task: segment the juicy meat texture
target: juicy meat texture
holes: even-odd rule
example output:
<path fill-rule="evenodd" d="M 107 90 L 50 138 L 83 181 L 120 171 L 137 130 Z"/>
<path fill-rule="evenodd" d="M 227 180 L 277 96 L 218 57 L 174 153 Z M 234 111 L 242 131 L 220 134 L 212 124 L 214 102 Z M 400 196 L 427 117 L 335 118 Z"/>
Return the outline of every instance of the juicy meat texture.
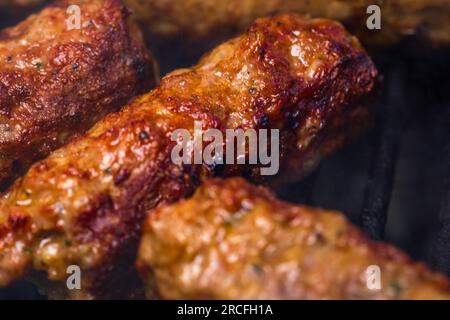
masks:
<path fill-rule="evenodd" d="M 166 299 L 450 299 L 450 284 L 447 278 L 430 270 L 423 264 L 413 262 L 399 250 L 389 245 L 369 240 L 340 213 L 282 202 L 264 188 L 252 185 L 241 178 L 227 179 L 211 179 L 199 188 L 191 199 L 160 207 L 150 212 L 144 225 L 137 265 L 146 284 L 148 296 Z M 371 273 L 369 266 L 379 266 L 381 274 L 381 289 L 371 291 L 366 283 L 374 283 L 368 277 Z"/>
<path fill-rule="evenodd" d="M 450 43 L 450 2 L 446 0 L 392 0 L 384 1 L 362 0 L 223 0 L 216 1 L 202 0 L 125 0 L 126 4 L 135 9 L 135 13 L 151 35 L 150 41 L 157 36 L 169 37 L 174 36 L 182 39 L 207 39 L 216 38 L 221 35 L 226 36 L 240 30 L 244 30 L 257 17 L 277 12 L 285 12 L 289 11 L 303 13 L 318 17 L 336 19 L 346 24 L 349 29 L 359 37 L 364 45 L 381 46 L 387 46 L 399 43 L 402 39 L 411 35 L 417 35 L 430 42 L 437 45 Z M 374 4 L 378 4 L 381 9 L 382 25 L 380 30 L 369 30 L 365 24 L 369 16 L 366 12 L 367 8 Z"/>
<path fill-rule="evenodd" d="M 119 112 L 110 115 L 98 123 L 84 136 L 75 140 L 32 167 L 26 175 L 15 183 L 0 201 L 0 284 L 5 285 L 25 275 L 28 270 L 44 271 L 50 279 L 65 286 L 66 267 L 73 264 L 80 265 L 82 272 L 82 290 L 67 292 L 73 298 L 100 298 L 124 295 L 129 280 L 122 275 L 133 266 L 139 240 L 141 224 L 148 210 L 161 203 L 172 202 L 192 193 L 200 181 L 215 175 L 242 175 L 258 180 L 260 171 L 257 165 L 179 165 L 171 160 L 171 153 L 177 142 L 171 141 L 171 133 L 178 129 L 194 130 L 194 121 L 201 121 L 204 129 L 280 129 L 280 166 L 289 177 L 306 174 L 317 161 L 356 134 L 367 118 L 368 112 L 366 101 L 377 81 L 377 72 L 371 60 L 354 37 L 350 36 L 339 23 L 320 19 L 312 20 L 293 13 L 257 20 L 248 32 L 219 46 L 191 69 L 178 70 L 166 76 L 155 90 L 136 99 Z M 269 180 L 284 179 L 283 172 Z"/>
<path fill-rule="evenodd" d="M 119 0 L 104 0 L 86 1 L 78 0 L 57 2 L 14 27 L 0 31 L 0 185 L 4 184 L 27 169 L 33 162 L 46 156 L 53 150 L 67 142 L 73 136 L 84 132 L 105 115 L 116 110 L 134 96 L 147 91 L 153 87 L 156 81 L 154 60 L 143 44 L 141 35 L 136 26 L 129 20 L 127 10 Z M 69 30 L 66 21 L 70 16 L 65 12 L 69 4 L 77 4 L 81 10 L 81 29 Z"/>

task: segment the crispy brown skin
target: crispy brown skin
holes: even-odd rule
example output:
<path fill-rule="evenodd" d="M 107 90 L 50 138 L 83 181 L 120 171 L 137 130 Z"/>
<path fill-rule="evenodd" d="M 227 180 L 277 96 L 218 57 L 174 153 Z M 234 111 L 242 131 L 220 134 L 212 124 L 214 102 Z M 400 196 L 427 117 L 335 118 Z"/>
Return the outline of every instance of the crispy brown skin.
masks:
<path fill-rule="evenodd" d="M 151 44 L 158 37 L 167 38 L 174 37 L 184 40 L 203 39 L 207 41 L 213 38 L 218 39 L 223 39 L 239 31 L 243 31 L 258 17 L 270 14 L 290 11 L 309 14 L 315 17 L 334 19 L 341 21 L 367 45 L 384 47 L 396 44 L 406 37 L 415 35 L 434 45 L 450 45 L 450 2 L 445 0 L 299 0 L 141 0 L 123 0 L 132 9 L 150 36 L 149 40 Z M 368 16 L 366 10 L 371 5 L 379 5 L 382 13 L 382 29 L 376 31 L 368 30 L 366 23 Z M 32 8 L 47 0 L 0 0 L 0 7 L 17 8 Z"/>
<path fill-rule="evenodd" d="M 450 2 L 446 0 L 389 0 L 385 1 L 363 0 L 220 0 L 216 1 L 202 0 L 125 0 L 126 4 L 135 9 L 136 14 L 151 35 L 150 41 L 158 36 L 169 37 L 180 37 L 180 40 L 187 39 L 209 39 L 232 34 L 239 30 L 244 30 L 257 17 L 277 12 L 296 12 L 310 14 L 314 17 L 336 19 L 346 24 L 349 29 L 359 37 L 364 45 L 381 46 L 389 46 L 398 43 L 407 36 L 416 35 L 435 45 L 450 45 Z M 366 12 L 369 5 L 380 5 L 382 17 L 382 30 L 369 30 L 365 24 L 369 16 Z"/>
<path fill-rule="evenodd" d="M 140 34 L 136 28 L 129 20 L 127 11 L 118 0 L 107 0 L 79 1 L 62 1 L 47 8 L 14 27 L 0 31 L 0 186 L 25 170 L 35 161 L 46 156 L 53 150 L 67 142 L 70 138 L 87 130 L 97 121 L 112 111 L 116 110 L 132 97 L 146 91 L 155 85 L 155 77 L 154 62 L 142 43 Z M 65 12 L 70 3 L 79 5 L 82 15 L 82 28 L 78 30 L 68 30 L 65 20 L 69 17 Z"/>
<path fill-rule="evenodd" d="M 450 284 L 447 278 L 431 271 L 424 265 L 413 262 L 396 248 L 369 240 L 339 213 L 281 202 L 266 189 L 252 185 L 239 178 L 225 180 L 211 179 L 199 188 L 192 198 L 172 205 L 163 206 L 149 213 L 143 232 L 137 266 L 147 286 L 148 296 L 166 299 L 450 299 Z M 373 265 L 379 266 L 381 271 L 381 290 L 369 290 L 367 286 L 367 268 Z"/>
<path fill-rule="evenodd" d="M 338 147 L 362 125 L 367 116 L 366 96 L 374 89 L 378 72 L 356 39 L 347 34 L 340 24 L 326 20 L 310 20 L 298 15 L 282 15 L 272 18 L 259 19 L 247 33 L 220 46 L 191 69 L 178 70 L 164 78 L 158 88 L 135 100 L 121 111 L 111 115 L 94 126 L 87 134 L 55 152 L 45 160 L 35 164 L 21 180 L 17 181 L 0 202 L 0 284 L 5 285 L 21 277 L 30 269 L 45 271 L 51 280 L 64 281 L 67 265 L 78 264 L 83 270 L 83 291 L 69 293 L 72 297 L 81 298 L 125 296 L 124 288 L 115 281 L 129 282 L 121 274 L 133 265 L 142 221 L 147 211 L 160 203 L 171 202 L 191 193 L 201 180 L 214 175 L 244 175 L 257 180 L 260 172 L 256 166 L 230 165 L 225 167 L 196 165 L 177 166 L 170 157 L 174 144 L 169 135 L 178 128 L 193 130 L 195 120 L 203 121 L 203 128 L 231 129 L 240 128 L 280 128 L 281 165 L 292 176 L 305 174 L 318 159 Z M 294 45 L 302 52 L 302 59 L 291 54 Z"/>

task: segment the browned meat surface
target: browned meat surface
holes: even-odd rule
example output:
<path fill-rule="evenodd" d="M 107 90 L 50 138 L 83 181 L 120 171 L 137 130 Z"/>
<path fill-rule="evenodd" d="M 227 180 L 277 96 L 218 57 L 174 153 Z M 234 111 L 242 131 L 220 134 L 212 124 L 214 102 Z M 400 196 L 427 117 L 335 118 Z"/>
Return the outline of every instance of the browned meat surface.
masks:
<path fill-rule="evenodd" d="M 257 17 L 277 12 L 291 11 L 310 14 L 314 17 L 321 17 L 335 19 L 345 23 L 361 40 L 364 44 L 378 46 L 387 46 L 397 43 L 407 36 L 416 35 L 434 44 L 450 44 L 450 2 L 446 0 L 389 0 L 385 1 L 363 0 L 223 0 L 216 1 L 199 0 L 125 0 L 126 4 L 135 9 L 135 13 L 153 37 L 158 36 L 168 37 L 173 36 L 183 39 L 210 39 L 228 35 L 240 30 L 244 30 Z M 365 12 L 369 6 L 376 4 L 380 6 L 382 15 L 382 30 L 369 30 L 365 24 L 369 15 Z"/>
<path fill-rule="evenodd" d="M 148 296 L 166 299 L 450 299 L 450 286 L 447 278 L 430 270 L 422 264 L 413 262 L 396 248 L 383 243 L 370 241 L 340 213 L 282 202 L 265 189 L 251 185 L 240 178 L 226 180 L 212 179 L 199 188 L 191 199 L 162 207 L 150 212 L 144 226 L 137 266 L 147 286 Z M 371 284 L 369 266 L 378 266 L 380 270 L 381 288 L 377 289 L 366 284 Z"/>
<path fill-rule="evenodd" d="M 177 37 L 181 40 L 203 39 L 208 40 L 227 37 L 240 30 L 244 30 L 258 17 L 270 14 L 290 11 L 308 14 L 317 17 L 335 19 L 345 23 L 347 27 L 361 39 L 364 44 L 376 46 L 386 46 L 398 43 L 404 38 L 412 35 L 416 35 L 425 40 L 437 45 L 448 45 L 450 41 L 450 2 L 445 0 L 314 0 L 139 0 L 123 0 L 131 8 L 151 36 L 149 42 L 156 37 Z M 382 30 L 370 31 L 365 25 L 369 15 L 365 12 L 369 6 L 375 4 L 381 8 L 382 16 Z M 0 0 L 0 8 L 32 8 L 41 3 L 50 2 L 46 0 Z"/>
<path fill-rule="evenodd" d="M 0 202 L 0 284 L 5 285 L 23 276 L 31 269 L 46 273 L 49 279 L 64 286 L 67 266 L 75 263 L 82 268 L 82 290 L 67 292 L 71 297 L 82 298 L 123 296 L 125 291 L 117 282 L 130 282 L 123 275 L 127 267 L 132 267 L 139 239 L 141 223 L 147 211 L 160 203 L 171 202 L 191 193 L 199 181 L 210 176 L 242 174 L 257 179 L 260 172 L 257 166 L 239 165 L 177 165 L 170 158 L 175 143 L 169 138 L 174 130 L 183 128 L 192 132 L 195 120 L 202 121 L 203 128 L 230 129 L 280 129 L 280 148 L 282 173 L 278 178 L 305 174 L 323 156 L 337 148 L 364 125 L 368 112 L 364 99 L 373 90 L 377 77 L 377 70 L 355 37 L 350 36 L 339 23 L 327 20 L 311 20 L 298 15 L 290 14 L 258 20 L 245 34 L 219 46 L 191 69 L 178 70 L 165 77 L 156 89 L 132 102 L 121 111 L 107 117 L 95 125 L 87 134 L 55 152 L 48 158 L 34 165 L 26 175 L 15 183 Z"/>
<path fill-rule="evenodd" d="M 141 36 L 135 25 L 130 23 L 126 10 L 118 0 L 106 0 L 84 1 L 83 0 L 58 2 L 14 27 L 0 31 L 0 185 L 26 170 L 33 162 L 48 155 L 51 151 L 67 142 L 74 135 L 83 133 L 108 113 L 117 109 L 132 97 L 153 87 L 155 83 L 155 72 L 153 60 L 143 45 Z M 66 11 L 69 4 L 78 4 L 81 10 L 81 29 L 69 30 L 66 23 L 67 16 Z"/>

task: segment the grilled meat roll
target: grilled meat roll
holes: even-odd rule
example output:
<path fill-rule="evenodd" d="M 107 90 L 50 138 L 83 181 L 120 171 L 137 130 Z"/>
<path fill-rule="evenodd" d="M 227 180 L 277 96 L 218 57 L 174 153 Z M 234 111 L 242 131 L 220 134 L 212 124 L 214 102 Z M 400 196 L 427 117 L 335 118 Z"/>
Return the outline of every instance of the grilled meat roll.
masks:
<path fill-rule="evenodd" d="M 406 37 L 414 35 L 436 45 L 448 45 L 450 41 L 450 2 L 445 0 L 299 0 L 147 0 L 124 0 L 125 4 L 131 8 L 150 36 L 150 42 L 156 38 L 176 37 L 180 40 L 187 39 L 204 39 L 208 41 L 214 38 L 225 38 L 248 27 L 254 19 L 265 15 L 290 11 L 338 20 L 342 22 L 367 45 L 382 47 L 396 44 Z M 366 24 L 368 17 L 367 8 L 372 5 L 377 5 L 381 8 L 382 26 L 381 30 L 369 30 Z M 0 0 L 0 8 L 32 8 L 49 0 Z"/>
<path fill-rule="evenodd" d="M 265 189 L 249 184 L 239 177 L 230 180 L 212 179 L 202 185 L 191 199 L 160 207 L 149 213 L 143 231 L 137 266 L 144 280 L 147 284 L 148 296 L 166 299 L 450 299 L 450 287 L 448 279 L 431 271 L 422 264 L 413 262 L 396 248 L 382 243 L 370 241 L 340 213 L 282 202 Z M 380 271 L 380 287 L 376 286 L 377 279 L 374 272 L 376 265 Z"/>
<path fill-rule="evenodd" d="M 71 1 L 59 1 L 14 27 L 0 31 L 0 185 L 26 170 L 33 162 L 46 156 L 53 150 L 67 142 L 70 138 L 87 130 L 97 121 L 112 111 L 116 110 L 134 96 L 147 91 L 154 86 L 156 80 L 154 61 L 143 45 L 141 34 L 135 25 L 129 20 L 126 9 L 119 0 Z M 70 29 L 66 21 L 70 16 L 65 11 L 70 4 L 77 4 L 81 10 L 81 29 Z"/>
<path fill-rule="evenodd" d="M 340 20 L 346 24 L 362 41 L 365 45 L 382 46 L 394 45 L 407 36 L 417 35 L 434 44 L 450 44 L 450 2 L 446 0 L 390 0 L 386 1 L 360 0 L 230 0 L 211 1 L 207 0 L 155 0 L 151 1 L 133 0 L 125 0 L 126 4 L 135 9 L 135 13 L 153 38 L 156 36 L 198 39 L 209 39 L 221 35 L 226 36 L 239 30 L 243 30 L 257 17 L 277 12 L 293 11 L 301 13 L 310 14 L 315 17 L 322 17 Z M 382 26 L 380 30 L 369 30 L 366 24 L 368 17 L 367 8 L 372 5 L 378 5 L 381 9 Z"/>
<path fill-rule="evenodd" d="M 280 130 L 280 165 L 282 169 L 279 178 L 305 174 L 319 159 L 339 146 L 358 131 L 367 118 L 366 98 L 373 89 L 377 79 L 377 70 L 355 37 L 349 35 L 339 23 L 321 19 L 311 20 L 295 14 L 286 14 L 258 20 L 245 34 L 223 44 L 206 56 L 194 68 L 178 70 L 166 76 L 155 90 L 136 99 L 122 110 L 97 123 L 86 135 L 59 149 L 46 159 L 34 165 L 25 176 L 16 182 L 0 201 L 0 284 L 5 285 L 21 277 L 30 269 L 45 271 L 50 280 L 60 281 L 64 288 L 67 266 L 75 264 L 82 269 L 82 290 L 67 292 L 73 298 L 99 298 L 123 296 L 128 282 L 122 274 L 134 264 L 142 221 L 147 211 L 161 203 L 172 202 L 192 193 L 200 181 L 214 175 L 245 175 L 256 180 L 261 173 L 257 165 L 179 164 L 172 160 L 172 152 L 177 144 L 170 136 L 178 129 L 193 130 L 195 121 L 201 122 L 203 129 L 276 129 Z"/>

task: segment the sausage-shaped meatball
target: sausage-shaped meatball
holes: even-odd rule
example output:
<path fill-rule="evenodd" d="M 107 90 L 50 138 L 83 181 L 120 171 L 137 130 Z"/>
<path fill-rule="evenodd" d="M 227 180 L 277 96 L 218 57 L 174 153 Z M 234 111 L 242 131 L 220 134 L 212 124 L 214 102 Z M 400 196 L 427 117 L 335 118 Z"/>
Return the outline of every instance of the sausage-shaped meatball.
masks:
<path fill-rule="evenodd" d="M 450 299 L 450 286 L 447 278 L 430 270 L 422 264 L 413 262 L 399 250 L 389 245 L 369 240 L 340 213 L 282 202 L 264 188 L 252 185 L 239 178 L 225 180 L 213 179 L 208 181 L 198 189 L 191 199 L 158 208 L 150 213 L 144 225 L 137 265 L 147 286 L 148 296 L 166 299 Z"/>
<path fill-rule="evenodd" d="M 45 157 L 53 150 L 64 144 L 73 136 L 84 132 L 105 115 L 116 110 L 134 96 L 147 91 L 155 85 L 155 67 L 153 59 L 143 44 L 141 34 L 129 18 L 127 10 L 119 0 L 105 0 L 83 1 L 78 0 L 57 2 L 15 26 L 0 31 L 0 186 L 6 184 L 13 178 L 27 170 L 32 163 Z M 78 5 L 81 13 L 80 29 L 74 28 L 65 21 L 70 21 L 70 15 L 66 11 L 69 6 L 74 4 Z"/>
<path fill-rule="evenodd" d="M 261 168 L 257 165 L 231 164 L 181 164 L 171 158 L 176 143 L 171 135 L 178 129 L 186 129 L 192 135 L 195 122 L 200 122 L 203 129 L 216 129 L 222 133 L 227 129 L 279 129 L 280 173 L 275 176 L 268 176 L 273 183 L 307 173 L 316 164 L 319 158 L 331 152 L 356 133 L 365 122 L 369 111 L 365 101 L 377 82 L 377 72 L 371 60 L 355 38 L 349 35 L 339 23 L 327 20 L 311 20 L 299 15 L 287 14 L 275 17 L 259 19 L 246 33 L 219 46 L 191 69 L 178 70 L 166 76 L 155 90 L 136 99 L 123 109 L 99 122 L 84 136 L 59 149 L 46 159 L 34 165 L 22 179 L 18 180 L 0 201 L 0 285 L 5 285 L 23 276 L 30 269 L 45 271 L 50 279 L 64 287 L 67 265 L 79 265 L 82 271 L 82 289 L 67 292 L 77 298 L 108 297 L 125 294 L 124 288 L 131 281 L 122 275 L 134 264 L 142 221 L 148 210 L 163 202 L 172 202 L 192 193 L 199 181 L 215 175 L 245 175 L 258 180 Z"/>
<path fill-rule="evenodd" d="M 134 9 L 136 15 L 148 32 L 154 36 L 173 37 L 196 39 L 211 39 L 227 35 L 246 28 L 257 17 L 273 13 L 290 11 L 308 14 L 317 17 L 336 19 L 346 24 L 348 28 L 360 38 L 364 45 L 385 46 L 396 44 L 407 36 L 416 35 L 434 44 L 450 44 L 450 2 L 446 0 L 392 0 L 384 1 L 362 0 L 223 0 L 216 1 L 204 0 L 125 0 L 126 4 Z M 370 15 L 366 10 L 372 5 L 378 5 L 381 10 L 381 30 L 370 30 L 367 26 L 367 21 Z"/>
<path fill-rule="evenodd" d="M 397 44 L 406 37 L 416 36 L 435 45 L 448 45 L 450 41 L 450 2 L 445 0 L 329 0 L 201 0 L 124 0 L 125 4 L 131 8 L 148 33 L 150 43 L 158 37 L 164 38 L 177 37 L 179 41 L 198 39 L 211 40 L 226 37 L 238 31 L 244 30 L 258 17 L 274 13 L 289 12 L 296 12 L 313 16 L 338 20 L 342 22 L 367 45 L 382 47 Z M 0 8 L 20 11 L 50 1 L 46 0 L 0 0 Z M 381 9 L 381 30 L 371 30 L 367 28 L 367 21 L 372 11 L 366 12 L 371 5 L 378 5 Z"/>

